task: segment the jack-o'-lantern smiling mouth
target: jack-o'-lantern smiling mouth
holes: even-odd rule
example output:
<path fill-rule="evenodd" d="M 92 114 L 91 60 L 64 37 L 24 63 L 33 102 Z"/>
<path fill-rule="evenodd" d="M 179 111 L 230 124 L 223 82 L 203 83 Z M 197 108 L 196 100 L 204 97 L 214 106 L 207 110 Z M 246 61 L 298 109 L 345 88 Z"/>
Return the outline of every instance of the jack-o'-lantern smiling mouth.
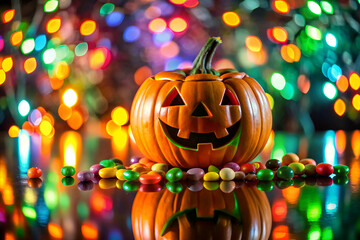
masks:
<path fill-rule="evenodd" d="M 212 144 L 212 149 L 217 149 L 227 145 L 231 142 L 241 129 L 241 119 L 234 124 L 226 129 L 229 134 L 226 136 L 219 138 L 217 138 L 214 132 L 206 133 L 202 133 L 190 132 L 189 138 L 182 138 L 178 136 L 179 129 L 168 125 L 159 118 L 159 121 L 163 131 L 168 139 L 174 144 L 181 148 L 183 148 L 198 151 L 198 145 L 205 144 Z"/>

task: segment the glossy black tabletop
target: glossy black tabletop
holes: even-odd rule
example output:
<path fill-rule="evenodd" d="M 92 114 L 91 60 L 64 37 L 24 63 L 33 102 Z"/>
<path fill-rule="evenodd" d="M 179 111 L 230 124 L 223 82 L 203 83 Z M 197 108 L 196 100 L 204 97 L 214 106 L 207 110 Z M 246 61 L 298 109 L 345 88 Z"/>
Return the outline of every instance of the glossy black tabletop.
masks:
<path fill-rule="evenodd" d="M 129 165 L 130 156 L 140 156 L 134 143 L 125 130 L 122 135 L 109 139 L 90 134 L 84 134 L 71 131 L 56 134 L 54 138 L 42 138 L 36 134 L 30 135 L 24 132 L 17 138 L 11 138 L 5 135 L 0 138 L 0 223 L 1 239 L 163 239 L 210 239 L 320 239 L 360 239 L 360 184 L 360 131 L 351 132 L 335 131 L 320 132 L 310 137 L 293 134 L 273 133 L 265 149 L 254 161 L 264 161 L 271 158 L 281 158 L 286 152 L 295 152 L 302 158 L 313 158 L 319 163 L 344 164 L 350 167 L 348 178 L 297 178 L 291 181 L 277 181 L 272 184 L 264 184 L 260 182 L 235 182 L 236 187 L 229 192 L 224 184 L 215 190 L 201 189 L 202 183 L 181 182 L 177 187 L 181 190 L 177 193 L 170 192 L 164 184 L 159 184 L 164 188 L 157 192 L 141 192 L 138 183 L 127 184 L 124 188 L 124 182 L 114 179 L 92 183 L 85 185 L 77 180 L 62 179 L 60 169 L 65 165 L 74 165 L 77 171 L 88 170 L 90 166 L 102 160 L 117 157 Z M 29 168 L 35 166 L 41 168 L 43 172 L 41 180 L 28 180 L 26 173 Z M 198 191 L 194 191 L 194 183 Z"/>

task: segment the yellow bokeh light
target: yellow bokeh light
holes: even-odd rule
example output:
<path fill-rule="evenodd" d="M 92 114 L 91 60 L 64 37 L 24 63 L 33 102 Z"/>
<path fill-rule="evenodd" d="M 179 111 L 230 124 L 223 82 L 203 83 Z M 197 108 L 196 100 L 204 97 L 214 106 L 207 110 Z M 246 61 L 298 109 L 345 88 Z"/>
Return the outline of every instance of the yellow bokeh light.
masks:
<path fill-rule="evenodd" d="M 274 27 L 272 33 L 273 31 L 273 36 L 276 41 L 279 42 L 283 43 L 287 41 L 288 40 L 288 36 L 287 32 L 284 28 L 280 27 Z"/>
<path fill-rule="evenodd" d="M 52 131 L 53 127 L 49 121 L 44 121 L 44 120 L 40 123 L 39 127 L 41 134 L 45 136 L 49 136 Z"/>
<path fill-rule="evenodd" d="M 111 114 L 112 120 L 117 124 L 121 126 L 127 123 L 129 119 L 129 115 L 127 110 L 125 108 L 121 107 L 118 107 L 114 108 Z"/>
<path fill-rule="evenodd" d="M 353 97 L 352 102 L 352 104 L 354 108 L 358 111 L 360 111 L 360 95 L 358 94 L 357 94 Z"/>
<path fill-rule="evenodd" d="M 272 96 L 270 95 L 271 94 L 265 93 L 270 105 L 270 108 L 273 109 L 274 105 L 274 100 Z"/>
<path fill-rule="evenodd" d="M 55 74 L 56 78 L 61 79 L 59 80 L 63 80 L 68 77 L 70 72 L 70 68 L 68 64 L 64 61 L 61 61 L 61 62 L 57 64 L 55 70 Z"/>
<path fill-rule="evenodd" d="M 0 85 L 1 85 L 5 82 L 6 78 L 6 74 L 4 70 L 2 69 L 0 69 Z"/>
<path fill-rule="evenodd" d="M 67 89 L 69 90 L 66 90 L 62 97 L 63 101 L 66 106 L 70 107 L 74 106 L 77 102 L 78 100 L 78 96 L 76 92 L 72 89 Z"/>
<path fill-rule="evenodd" d="M 342 99 L 338 99 L 334 104 L 334 111 L 335 111 L 337 115 L 341 116 L 345 113 L 346 109 L 346 107 L 345 103 Z"/>
<path fill-rule="evenodd" d="M 107 122 L 106 127 L 106 131 L 110 136 L 114 136 L 115 133 L 117 129 L 121 127 L 121 126 L 116 123 L 114 122 L 116 121 L 111 120 Z"/>
<path fill-rule="evenodd" d="M 182 32 L 186 30 L 188 26 L 188 24 L 183 18 L 177 17 L 175 18 L 173 18 L 169 23 L 169 27 L 172 31 L 177 32 Z"/>
<path fill-rule="evenodd" d="M 280 0 L 275 0 L 273 3 L 274 10 L 277 12 L 282 13 L 288 13 L 290 11 L 290 7 L 288 3 L 286 1 Z"/>
<path fill-rule="evenodd" d="M 168 0 L 174 4 L 179 5 L 183 4 L 188 0 Z"/>
<path fill-rule="evenodd" d="M 225 24 L 232 27 L 235 27 L 239 25 L 241 20 L 240 21 L 240 17 L 235 12 L 229 11 L 230 12 L 225 12 L 222 16 L 222 18 Z"/>
<path fill-rule="evenodd" d="M 246 36 L 245 43 L 246 45 L 249 50 L 253 52 L 260 52 L 262 48 L 262 43 L 260 39 L 258 37 L 254 36 L 248 36 L 247 38 Z"/>
<path fill-rule="evenodd" d="M 49 223 L 48 225 L 48 229 L 49 233 L 53 238 L 58 239 L 62 239 L 63 237 L 63 232 L 62 228 L 58 225 L 53 223 Z"/>
<path fill-rule="evenodd" d="M 360 76 L 356 73 L 352 73 L 349 78 L 349 82 L 352 89 L 353 88 L 354 90 L 358 90 L 360 87 Z"/>
<path fill-rule="evenodd" d="M 27 74 L 29 74 L 35 71 L 35 70 L 37 66 L 37 62 L 35 58 L 33 57 L 31 58 L 27 58 L 29 59 L 25 60 L 24 65 L 24 69 Z"/>
<path fill-rule="evenodd" d="M 167 25 L 165 20 L 161 18 L 156 18 L 151 21 L 150 22 L 148 26 L 149 30 L 154 33 L 159 33 L 163 32 L 166 28 Z"/>
<path fill-rule="evenodd" d="M 10 40 L 10 41 L 13 46 L 17 46 L 21 44 L 19 43 L 21 43 L 23 39 L 23 35 L 22 31 L 18 31 L 16 32 L 15 32 L 11 35 Z"/>
<path fill-rule="evenodd" d="M 9 128 L 8 133 L 11 138 L 13 138 L 18 137 L 20 133 L 20 128 L 18 126 L 14 125 L 13 125 Z"/>
<path fill-rule="evenodd" d="M 83 22 L 80 27 L 80 31 L 81 35 L 87 36 L 93 34 L 96 29 L 96 22 L 92 20 L 87 20 Z"/>
<path fill-rule="evenodd" d="M 61 18 L 57 17 L 53 17 L 55 18 L 50 19 L 47 24 L 46 28 L 47 32 L 51 34 L 51 33 L 55 33 L 56 32 L 60 29 L 61 25 Z"/>
<path fill-rule="evenodd" d="M 13 66 L 13 61 L 12 57 L 8 57 L 4 58 L 4 59 L 2 63 L 2 67 L 5 72 L 7 72 L 11 70 Z"/>
<path fill-rule="evenodd" d="M 2 19 L 4 23 L 10 22 L 14 17 L 15 13 L 15 10 L 13 9 L 12 9 L 5 11 L 3 14 Z"/>

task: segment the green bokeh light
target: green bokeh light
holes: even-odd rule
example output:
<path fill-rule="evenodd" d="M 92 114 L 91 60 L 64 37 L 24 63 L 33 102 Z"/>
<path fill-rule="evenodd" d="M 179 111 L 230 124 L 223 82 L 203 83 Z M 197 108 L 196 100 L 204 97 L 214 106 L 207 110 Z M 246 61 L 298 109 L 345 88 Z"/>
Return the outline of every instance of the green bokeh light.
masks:
<path fill-rule="evenodd" d="M 282 97 L 288 100 L 291 100 L 294 96 L 294 88 L 291 84 L 287 83 L 286 83 L 284 88 L 282 89 L 280 93 Z"/>
<path fill-rule="evenodd" d="M 102 16 L 107 15 L 113 12 L 115 8 L 115 5 L 111 3 L 105 3 L 100 9 L 100 15 Z"/>
<path fill-rule="evenodd" d="M 22 44 L 21 45 L 21 50 L 24 55 L 26 55 L 30 53 L 34 50 L 35 46 L 35 40 L 32 38 L 24 40 Z"/>
<path fill-rule="evenodd" d="M 273 73 L 270 80 L 273 87 L 276 89 L 281 91 L 285 87 L 286 81 L 283 75 L 279 73 Z"/>
<path fill-rule="evenodd" d="M 322 8 L 325 13 L 329 14 L 333 14 L 333 7 L 329 2 L 325 1 L 321 1 L 320 3 Z"/>
<path fill-rule="evenodd" d="M 81 56 L 85 55 L 88 50 L 88 44 L 85 42 L 81 42 L 83 43 L 79 43 L 75 48 L 75 55 L 77 56 Z"/>
<path fill-rule="evenodd" d="M 321 31 L 317 28 L 313 26 L 309 25 L 306 25 L 305 30 L 307 35 L 311 38 L 315 40 L 320 40 L 322 39 L 322 35 Z"/>
<path fill-rule="evenodd" d="M 326 83 L 325 83 L 323 88 L 323 92 L 326 97 L 331 100 L 335 98 L 337 95 L 337 91 L 336 87 L 332 84 L 328 82 Z"/>
<path fill-rule="evenodd" d="M 59 0 L 50 0 L 46 2 L 44 6 L 44 12 L 53 12 L 57 9 L 59 4 L 58 1 Z"/>
<path fill-rule="evenodd" d="M 22 209 L 22 211 L 25 217 L 33 219 L 36 219 L 37 215 L 35 209 L 33 207 L 27 206 L 23 206 Z"/>
<path fill-rule="evenodd" d="M 321 11 L 322 12 L 320 7 L 319 4 L 313 1 L 309 1 L 308 0 L 307 5 L 310 11 L 316 15 L 321 15 Z"/>
<path fill-rule="evenodd" d="M 334 49 L 337 45 L 337 38 L 335 37 L 336 36 L 330 33 L 327 33 L 325 37 L 326 42 L 330 47 L 334 47 Z"/>
<path fill-rule="evenodd" d="M 56 53 L 55 49 L 51 48 L 44 51 L 42 58 L 43 56 L 43 62 L 46 64 L 51 64 L 56 58 Z"/>

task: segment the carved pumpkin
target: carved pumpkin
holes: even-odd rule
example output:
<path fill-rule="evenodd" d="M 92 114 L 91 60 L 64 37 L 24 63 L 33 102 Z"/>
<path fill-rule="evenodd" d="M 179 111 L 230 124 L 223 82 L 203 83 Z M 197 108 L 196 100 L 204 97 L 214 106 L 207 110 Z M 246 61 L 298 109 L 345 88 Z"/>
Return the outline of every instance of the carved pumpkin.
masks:
<path fill-rule="evenodd" d="M 193 192 L 187 189 L 179 193 L 173 193 L 166 189 L 159 192 L 150 193 L 138 192 L 135 198 L 132 209 L 132 226 L 135 239 L 139 240 L 166 239 L 237 239 L 268 240 L 271 230 L 271 209 L 265 193 L 257 189 L 246 186 L 243 186 L 231 193 L 224 193 L 219 190 L 211 191 L 204 189 L 198 192 Z"/>
<path fill-rule="evenodd" d="M 210 38 L 195 60 L 193 69 L 168 72 L 161 72 L 147 79 L 139 89 L 134 99 L 131 111 L 131 127 L 134 138 L 141 152 L 148 158 L 156 162 L 166 163 L 173 166 L 186 168 L 197 167 L 206 167 L 210 165 L 221 166 L 226 163 L 232 161 L 242 164 L 250 161 L 258 155 L 266 144 L 271 131 L 272 123 L 272 115 L 268 100 L 262 88 L 255 80 L 244 73 L 240 73 L 233 69 L 226 69 L 217 71 L 211 68 L 211 60 L 217 46 L 221 41 L 217 38 Z"/>

